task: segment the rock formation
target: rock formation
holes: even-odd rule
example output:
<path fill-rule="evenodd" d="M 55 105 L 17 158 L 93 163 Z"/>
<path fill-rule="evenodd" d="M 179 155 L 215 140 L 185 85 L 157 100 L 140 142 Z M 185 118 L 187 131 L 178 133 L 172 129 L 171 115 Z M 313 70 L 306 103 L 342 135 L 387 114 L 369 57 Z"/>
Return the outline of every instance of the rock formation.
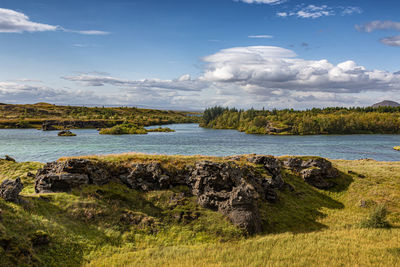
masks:
<path fill-rule="evenodd" d="M 327 178 L 333 178 L 338 176 L 338 170 L 333 167 L 331 162 L 325 159 L 321 158 L 315 158 L 305 159 L 298 157 L 290 157 L 283 160 L 284 166 L 298 174 L 309 184 L 317 188 L 322 189 L 327 189 L 335 185 L 334 183 L 325 179 Z"/>
<path fill-rule="evenodd" d="M 0 186 L 0 197 L 7 201 L 11 202 L 18 203 L 20 202 L 19 198 L 19 194 L 22 190 L 23 189 L 23 185 L 21 182 L 20 178 L 16 178 L 18 179 L 12 180 L 7 179 L 2 182 Z"/>
<path fill-rule="evenodd" d="M 211 161 L 199 161 L 184 167 L 166 170 L 159 162 L 134 162 L 129 164 L 117 166 L 98 161 L 83 159 L 71 159 L 64 161 L 47 163 L 36 175 L 35 189 L 36 193 L 51 192 L 67 192 L 76 187 L 89 184 L 101 185 L 113 181 L 122 183 L 133 189 L 144 191 L 166 189 L 179 185 L 185 185 L 189 187 L 193 196 L 197 197 L 198 204 L 205 208 L 215 210 L 225 215 L 236 225 L 250 233 L 262 232 L 260 216 L 258 210 L 258 201 L 265 201 L 274 202 L 278 200 L 276 190 L 282 189 L 285 183 L 282 177 L 280 160 L 271 156 L 255 155 L 246 159 L 250 162 L 263 167 L 270 176 L 266 177 L 252 164 L 240 164 L 234 161 L 217 162 Z M 304 180 L 308 183 L 319 188 L 327 188 L 332 185 L 323 178 L 332 177 L 338 174 L 329 161 L 318 158 L 307 160 L 303 160 L 299 158 L 288 158 L 283 161 L 284 165 L 296 172 L 300 173 Z M 241 160 L 237 156 L 235 160 Z"/>

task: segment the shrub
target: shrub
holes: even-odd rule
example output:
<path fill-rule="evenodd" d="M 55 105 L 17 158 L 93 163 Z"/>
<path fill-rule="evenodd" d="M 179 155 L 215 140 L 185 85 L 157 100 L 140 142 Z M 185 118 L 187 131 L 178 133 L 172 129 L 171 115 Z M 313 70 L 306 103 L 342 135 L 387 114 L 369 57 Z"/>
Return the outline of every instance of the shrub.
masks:
<path fill-rule="evenodd" d="M 387 213 L 387 209 L 385 205 L 381 204 L 380 204 L 365 218 L 361 221 L 361 227 L 364 228 L 386 228 L 390 227 L 390 225 L 386 220 Z"/>

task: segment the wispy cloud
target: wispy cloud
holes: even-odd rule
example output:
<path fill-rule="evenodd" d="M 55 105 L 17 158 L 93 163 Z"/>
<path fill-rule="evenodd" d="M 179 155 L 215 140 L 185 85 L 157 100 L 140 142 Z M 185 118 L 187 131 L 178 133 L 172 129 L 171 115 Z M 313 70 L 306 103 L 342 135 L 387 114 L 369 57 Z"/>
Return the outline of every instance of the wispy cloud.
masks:
<path fill-rule="evenodd" d="M 270 39 L 274 37 L 271 35 L 249 35 L 248 38 L 259 39 Z"/>
<path fill-rule="evenodd" d="M 120 87 L 134 89 L 147 90 L 159 90 L 182 91 L 200 91 L 205 88 L 205 84 L 198 80 L 192 80 L 189 74 L 183 75 L 177 79 L 169 80 L 153 79 L 133 80 L 123 79 L 106 75 L 97 74 L 82 74 L 70 76 L 65 76 L 61 78 L 63 79 L 80 83 L 86 86 L 91 86 L 93 87 L 109 85 Z"/>
<path fill-rule="evenodd" d="M 398 36 L 393 36 L 387 37 L 380 39 L 380 42 L 386 45 L 391 46 L 400 47 L 400 35 Z"/>
<path fill-rule="evenodd" d="M 61 31 L 80 34 L 87 35 L 106 35 L 110 32 L 95 30 L 74 30 L 66 29 L 60 26 L 41 23 L 31 21 L 29 17 L 23 13 L 19 12 L 9 9 L 0 8 L 0 33 L 13 33 L 34 32 L 57 31 Z"/>
<path fill-rule="evenodd" d="M 395 30 L 400 31 L 400 22 L 390 21 L 384 21 L 376 20 L 360 25 L 355 25 L 355 27 L 358 31 L 362 31 L 370 33 L 371 32 L 378 30 Z"/>
<path fill-rule="evenodd" d="M 298 7 L 289 11 L 280 11 L 275 14 L 279 17 L 288 17 L 293 16 L 299 18 L 309 18 L 314 19 L 322 17 L 331 16 L 339 14 L 343 16 L 347 15 L 358 14 L 362 13 L 362 9 L 358 7 L 348 6 L 350 7 L 331 7 L 327 5 L 306 5 L 308 6 L 303 5 L 299 5 Z"/>
<path fill-rule="evenodd" d="M 80 34 L 85 35 L 106 35 L 110 34 L 110 32 L 95 30 L 71 30 L 60 27 L 59 28 L 59 29 L 65 32 Z"/>
<path fill-rule="evenodd" d="M 351 6 L 347 6 L 349 7 L 340 7 L 343 9 L 341 13 L 341 15 L 346 16 L 344 15 L 360 14 L 364 11 L 359 7 Z"/>
<path fill-rule="evenodd" d="M 369 33 L 378 30 L 391 30 L 400 31 L 400 22 L 390 21 L 384 21 L 376 20 L 360 25 L 355 25 L 355 27 L 358 31 L 365 32 Z M 400 35 L 396 35 L 398 36 L 390 36 L 383 38 L 380 39 L 380 42 L 384 44 L 389 46 L 400 47 Z"/>
<path fill-rule="evenodd" d="M 286 0 L 233 0 L 236 2 L 243 2 L 249 4 L 264 4 L 275 5 L 280 4 L 286 2 Z"/>

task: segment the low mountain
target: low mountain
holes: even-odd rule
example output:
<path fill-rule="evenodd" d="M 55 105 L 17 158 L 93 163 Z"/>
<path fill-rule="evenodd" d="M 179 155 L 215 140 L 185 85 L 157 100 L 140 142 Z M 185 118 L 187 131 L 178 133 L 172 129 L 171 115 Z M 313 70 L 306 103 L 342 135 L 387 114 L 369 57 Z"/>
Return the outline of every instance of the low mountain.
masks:
<path fill-rule="evenodd" d="M 400 104 L 394 101 L 386 100 L 383 101 L 378 103 L 376 103 L 371 106 L 375 108 L 380 107 L 399 107 L 400 105 Z"/>

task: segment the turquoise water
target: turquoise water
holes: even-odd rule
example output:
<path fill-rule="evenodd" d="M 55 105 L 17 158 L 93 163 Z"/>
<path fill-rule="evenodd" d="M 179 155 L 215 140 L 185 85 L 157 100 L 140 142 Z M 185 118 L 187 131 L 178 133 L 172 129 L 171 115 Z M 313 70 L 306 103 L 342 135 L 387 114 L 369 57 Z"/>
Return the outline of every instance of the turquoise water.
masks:
<path fill-rule="evenodd" d="M 132 152 L 140 152 L 156 154 L 209 155 L 221 156 L 253 153 L 275 155 L 315 155 L 335 159 L 353 159 L 370 158 L 383 161 L 400 161 L 400 152 L 393 150 L 393 146 L 400 145 L 400 135 L 332 135 L 302 136 L 279 136 L 249 135 L 233 130 L 217 130 L 200 128 L 197 124 L 175 124 L 167 126 L 177 131 L 172 133 L 150 133 L 146 135 L 124 135 L 120 136 L 104 135 L 99 135 L 96 130 L 72 130 L 78 135 L 74 137 L 57 137 L 57 131 L 45 132 L 32 129 L 12 129 L 0 130 L 0 156 L 7 154 L 20 161 L 34 161 L 47 162 L 55 160 L 63 156 L 70 156 Z"/>

